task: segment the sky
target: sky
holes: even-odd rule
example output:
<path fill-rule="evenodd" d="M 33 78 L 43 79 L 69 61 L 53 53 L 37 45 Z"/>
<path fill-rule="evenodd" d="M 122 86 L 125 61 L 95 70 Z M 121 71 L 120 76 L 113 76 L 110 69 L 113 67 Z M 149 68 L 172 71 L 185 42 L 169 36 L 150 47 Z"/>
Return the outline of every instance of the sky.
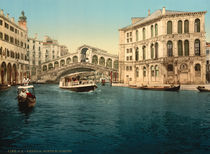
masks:
<path fill-rule="evenodd" d="M 164 6 L 169 10 L 186 11 L 208 11 L 205 17 L 206 37 L 207 41 L 210 41 L 210 0 L 0 0 L 0 9 L 3 9 L 5 14 L 9 13 L 9 17 L 15 17 L 15 21 L 17 22 L 22 10 L 24 11 L 27 18 L 28 36 L 33 38 L 37 32 L 38 36 L 38 40 L 43 40 L 44 36 L 47 35 L 56 40 L 58 40 L 59 44 L 66 45 L 69 49 L 70 52 L 76 52 L 77 48 L 85 44 L 105 50 L 113 54 L 118 54 L 119 46 L 119 29 L 131 24 L 131 17 L 145 17 L 148 13 L 148 8 L 152 13 Z"/>

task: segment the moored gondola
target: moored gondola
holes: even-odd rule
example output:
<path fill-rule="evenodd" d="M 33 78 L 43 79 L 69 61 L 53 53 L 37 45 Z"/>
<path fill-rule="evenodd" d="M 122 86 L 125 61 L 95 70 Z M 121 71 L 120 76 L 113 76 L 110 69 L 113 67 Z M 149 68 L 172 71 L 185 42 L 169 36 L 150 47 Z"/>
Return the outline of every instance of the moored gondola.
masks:
<path fill-rule="evenodd" d="M 164 91 L 179 91 L 180 89 L 180 85 L 176 86 L 142 86 L 137 88 L 137 87 L 134 89 L 148 90 Z"/>
<path fill-rule="evenodd" d="M 210 92 L 210 89 L 208 89 L 203 86 L 198 86 L 197 89 L 201 92 Z"/>

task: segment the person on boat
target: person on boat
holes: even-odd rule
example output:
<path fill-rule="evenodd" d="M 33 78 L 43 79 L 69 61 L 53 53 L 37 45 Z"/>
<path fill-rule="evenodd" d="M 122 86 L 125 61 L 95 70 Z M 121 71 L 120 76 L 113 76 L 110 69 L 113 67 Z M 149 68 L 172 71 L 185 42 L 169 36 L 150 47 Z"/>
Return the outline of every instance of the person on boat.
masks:
<path fill-rule="evenodd" d="M 26 90 L 24 89 L 22 89 L 19 95 L 21 97 L 26 98 L 27 97 Z"/>
<path fill-rule="evenodd" d="M 24 77 L 23 82 L 24 85 L 28 85 L 28 81 L 27 81 L 26 77 Z"/>

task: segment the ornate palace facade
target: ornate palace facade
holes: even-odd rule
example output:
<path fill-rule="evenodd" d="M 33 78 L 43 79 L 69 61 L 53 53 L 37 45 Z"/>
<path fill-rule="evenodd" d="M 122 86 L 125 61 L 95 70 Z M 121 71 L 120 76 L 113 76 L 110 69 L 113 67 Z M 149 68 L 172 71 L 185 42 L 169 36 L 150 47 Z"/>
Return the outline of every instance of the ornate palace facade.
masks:
<path fill-rule="evenodd" d="M 205 34 L 205 20 L 204 16 L 206 12 L 190 12 L 172 11 L 166 10 L 164 6 L 162 10 L 158 10 L 151 14 L 149 9 L 148 16 L 144 18 L 132 18 L 132 24 L 119 30 L 120 36 L 119 68 L 119 80 L 124 83 L 136 85 L 149 84 L 198 84 L 206 82 L 206 67 Z"/>
<path fill-rule="evenodd" d="M 0 84 L 4 84 L 21 83 L 24 76 L 30 76 L 30 72 L 29 63 L 27 59 L 26 52 L 27 38 L 27 34 L 26 17 L 24 16 L 24 12 L 22 12 L 22 16 L 19 19 L 18 23 L 15 22 L 14 18 L 10 18 L 9 15 L 10 14 L 4 15 L 4 13 L 2 9 L 0 12 L 0 66 L 0 75 L 1 73 L 0 80 Z"/>

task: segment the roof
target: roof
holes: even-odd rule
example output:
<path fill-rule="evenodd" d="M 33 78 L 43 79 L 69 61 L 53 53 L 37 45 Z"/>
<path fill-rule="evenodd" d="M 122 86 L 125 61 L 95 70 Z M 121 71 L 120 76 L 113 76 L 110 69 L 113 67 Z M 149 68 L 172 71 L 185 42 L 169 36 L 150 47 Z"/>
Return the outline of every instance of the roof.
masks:
<path fill-rule="evenodd" d="M 34 86 L 33 85 L 29 85 L 27 86 L 19 86 L 18 89 L 25 89 L 34 88 Z"/>
<path fill-rule="evenodd" d="M 89 72 L 85 71 L 83 72 L 79 72 L 66 75 L 60 78 L 71 77 L 81 75 L 88 75 L 86 74 L 90 75 L 92 74 L 93 76 L 94 74 L 94 72 L 93 71 Z"/>
<path fill-rule="evenodd" d="M 206 13 L 206 11 L 200 12 L 186 12 L 182 11 L 166 10 L 166 11 L 164 15 L 162 14 L 162 10 L 160 9 L 156 11 L 150 15 L 139 21 L 135 23 L 120 29 L 120 30 L 124 30 L 134 27 L 138 25 L 144 24 L 155 19 L 157 19 L 164 16 L 177 15 L 179 15 L 189 13 Z"/>

